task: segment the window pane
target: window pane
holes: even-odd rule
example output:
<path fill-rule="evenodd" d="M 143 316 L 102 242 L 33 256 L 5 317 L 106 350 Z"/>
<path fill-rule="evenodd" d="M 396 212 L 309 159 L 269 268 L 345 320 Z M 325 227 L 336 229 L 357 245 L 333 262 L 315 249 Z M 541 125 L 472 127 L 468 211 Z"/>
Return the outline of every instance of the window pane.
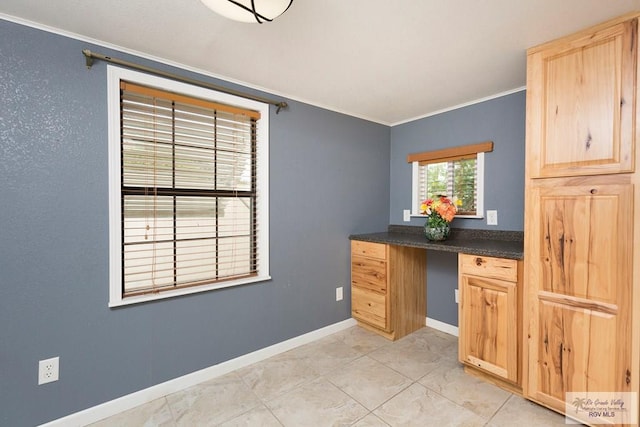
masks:
<path fill-rule="evenodd" d="M 125 292 L 130 292 L 144 290 L 150 290 L 158 287 L 169 286 L 173 285 L 174 281 L 173 252 L 173 246 L 171 242 L 163 243 L 156 242 L 154 243 L 145 243 L 128 246 L 125 246 L 124 259 L 124 288 Z"/>
<path fill-rule="evenodd" d="M 220 277 L 227 277 L 248 274 L 252 269 L 253 260 L 251 256 L 252 249 L 251 246 L 251 240 L 249 236 L 235 236 L 233 237 L 220 238 L 219 243 L 220 248 L 219 273 Z"/>
<path fill-rule="evenodd" d="M 213 238 L 211 239 L 202 239 L 191 241 L 179 241 L 176 246 L 177 260 L 177 284 L 183 284 L 202 281 L 212 281 L 217 279 L 217 261 L 216 254 L 217 240 Z"/>
<path fill-rule="evenodd" d="M 217 198 L 213 197 L 176 197 L 176 240 L 211 238 L 215 238 L 217 234 L 216 226 Z"/>
<path fill-rule="evenodd" d="M 418 199 L 420 202 L 426 199 L 442 195 L 459 199 L 463 203 L 458 208 L 458 215 L 476 215 L 477 205 L 476 158 L 472 159 L 466 159 L 449 162 L 429 163 L 424 165 L 420 165 L 418 171 Z"/>
<path fill-rule="evenodd" d="M 128 186 L 153 187 L 159 187 L 168 188 L 172 187 L 172 149 L 170 145 L 155 143 L 151 141 L 146 141 L 130 139 L 124 139 L 122 145 L 123 181 L 123 185 Z"/>
<path fill-rule="evenodd" d="M 465 159 L 459 161 L 453 162 L 454 169 L 453 190 L 453 194 L 463 203 L 459 208 L 459 213 L 476 214 L 476 159 Z"/>
<path fill-rule="evenodd" d="M 251 210 L 251 202 L 250 198 L 236 198 L 229 197 L 225 198 L 220 198 L 219 225 L 219 234 L 221 237 L 236 236 L 248 236 L 252 228 Z"/>
<path fill-rule="evenodd" d="M 441 194 L 451 196 L 447 193 L 448 183 L 448 162 L 443 162 L 441 163 L 435 163 L 427 165 L 427 197 L 434 197 Z"/>
<path fill-rule="evenodd" d="M 215 155 L 213 150 L 193 147 L 176 145 L 175 150 L 175 188 L 208 189 L 214 188 L 216 172 Z"/>

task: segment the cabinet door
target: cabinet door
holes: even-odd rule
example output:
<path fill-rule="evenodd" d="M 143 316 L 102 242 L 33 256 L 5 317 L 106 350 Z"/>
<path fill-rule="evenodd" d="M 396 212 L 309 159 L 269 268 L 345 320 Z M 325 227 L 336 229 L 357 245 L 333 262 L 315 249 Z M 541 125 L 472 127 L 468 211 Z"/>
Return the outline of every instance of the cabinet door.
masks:
<path fill-rule="evenodd" d="M 599 177 L 559 179 L 551 179 L 535 183 L 528 191 L 525 230 L 525 286 L 527 290 L 525 320 L 528 330 L 528 352 L 526 364 L 528 368 L 524 386 L 527 396 L 559 411 L 565 411 L 565 392 L 629 392 L 632 372 L 631 353 L 632 244 L 633 216 L 633 185 L 625 182 L 625 174 Z"/>
<path fill-rule="evenodd" d="M 635 98 L 637 43 L 637 18 L 606 28 L 550 43 L 529 50 L 527 64 L 527 159 L 530 177 L 572 176 L 630 172 L 634 169 L 633 161 Z"/>
<path fill-rule="evenodd" d="M 467 275 L 460 275 L 461 295 L 459 355 L 461 362 L 470 364 L 515 383 L 518 381 L 518 364 L 517 295 L 516 283 L 500 280 Z"/>

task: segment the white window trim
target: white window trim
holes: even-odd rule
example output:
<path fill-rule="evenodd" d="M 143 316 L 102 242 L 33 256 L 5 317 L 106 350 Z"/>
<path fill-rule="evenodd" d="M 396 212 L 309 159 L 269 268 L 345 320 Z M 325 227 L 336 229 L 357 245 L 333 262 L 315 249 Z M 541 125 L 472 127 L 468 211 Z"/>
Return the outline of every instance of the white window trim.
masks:
<path fill-rule="evenodd" d="M 269 265 L 269 163 L 268 159 L 269 149 L 268 141 L 269 133 L 269 105 L 264 103 L 156 76 L 108 65 L 107 69 L 108 89 L 108 155 L 109 191 L 109 307 L 114 307 L 151 301 L 263 281 L 270 280 Z M 165 90 L 235 106 L 260 112 L 261 118 L 257 127 L 257 195 L 258 228 L 257 239 L 258 254 L 257 276 L 220 282 L 207 285 L 182 288 L 174 290 L 123 298 L 122 293 L 121 213 L 120 131 L 120 79 Z"/>
<path fill-rule="evenodd" d="M 456 218 L 479 219 L 484 219 L 484 213 L 484 152 L 478 152 L 476 159 L 476 193 L 477 191 L 476 209 L 477 215 L 456 215 Z M 415 217 L 426 218 L 426 216 L 419 213 L 422 200 L 420 200 L 418 195 L 419 189 L 419 162 L 415 160 L 412 164 L 412 202 L 411 217 Z"/>

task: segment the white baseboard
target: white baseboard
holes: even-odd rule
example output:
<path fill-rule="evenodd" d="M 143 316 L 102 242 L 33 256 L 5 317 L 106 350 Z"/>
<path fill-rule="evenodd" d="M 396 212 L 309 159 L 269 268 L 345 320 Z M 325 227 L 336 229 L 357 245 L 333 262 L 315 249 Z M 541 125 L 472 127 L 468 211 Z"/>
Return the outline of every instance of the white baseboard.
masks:
<path fill-rule="evenodd" d="M 238 357 L 234 359 L 179 377 L 86 409 L 47 423 L 42 426 L 53 427 L 75 425 L 87 425 L 162 397 L 212 379 L 300 346 L 317 340 L 332 334 L 356 325 L 357 321 L 351 318 L 328 326 Z"/>
<path fill-rule="evenodd" d="M 440 331 L 457 337 L 459 336 L 458 327 L 449 324 L 427 317 L 426 320 L 426 326 L 427 326 Z"/>

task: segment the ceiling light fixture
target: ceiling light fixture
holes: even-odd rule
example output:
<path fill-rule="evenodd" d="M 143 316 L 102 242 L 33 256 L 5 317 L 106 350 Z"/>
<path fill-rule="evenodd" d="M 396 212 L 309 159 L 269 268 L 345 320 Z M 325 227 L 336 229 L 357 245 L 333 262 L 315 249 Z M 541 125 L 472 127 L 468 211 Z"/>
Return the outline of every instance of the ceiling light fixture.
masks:
<path fill-rule="evenodd" d="M 203 4 L 216 13 L 230 19 L 241 22 L 252 23 L 256 23 L 270 22 L 285 12 L 292 4 L 293 0 L 200 0 Z"/>

